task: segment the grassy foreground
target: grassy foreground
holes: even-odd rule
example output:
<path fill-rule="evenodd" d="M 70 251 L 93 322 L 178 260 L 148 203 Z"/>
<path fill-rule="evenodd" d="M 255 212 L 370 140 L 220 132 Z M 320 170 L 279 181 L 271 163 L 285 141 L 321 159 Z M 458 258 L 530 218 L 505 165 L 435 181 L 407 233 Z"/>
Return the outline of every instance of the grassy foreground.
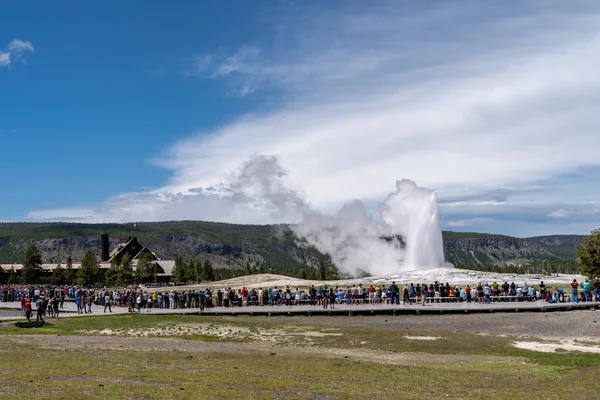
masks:
<path fill-rule="evenodd" d="M 245 399 L 306 398 L 325 399 L 381 398 L 385 399 L 414 398 L 598 398 L 600 388 L 597 377 L 600 372 L 600 357 L 596 354 L 574 353 L 539 353 L 512 348 L 512 338 L 480 335 L 451 331 L 414 331 L 336 326 L 336 317 L 326 324 L 308 324 L 285 318 L 267 319 L 170 316 L 119 315 L 103 317 L 66 318 L 40 329 L 21 329 L 5 323 L 0 329 L 0 397 L 50 399 L 110 398 L 115 399 L 216 398 Z M 406 337 L 437 337 L 437 340 L 413 340 Z"/>

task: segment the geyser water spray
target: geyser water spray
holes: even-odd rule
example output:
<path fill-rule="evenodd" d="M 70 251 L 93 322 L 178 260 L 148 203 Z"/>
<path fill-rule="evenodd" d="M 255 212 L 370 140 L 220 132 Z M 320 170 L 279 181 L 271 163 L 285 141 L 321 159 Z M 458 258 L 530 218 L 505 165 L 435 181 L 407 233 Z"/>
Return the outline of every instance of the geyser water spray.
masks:
<path fill-rule="evenodd" d="M 319 213 L 309 213 L 301 223 L 291 227 L 296 234 L 321 251 L 329 254 L 340 270 L 352 276 L 365 273 L 371 275 L 390 275 L 410 270 L 446 266 L 444 260 L 442 236 L 435 193 L 428 189 L 419 187 L 411 180 L 396 181 L 396 191 L 388 196 L 375 212 L 379 214 L 372 215 L 361 201 L 354 201 L 344 205 L 335 216 L 326 216 Z"/>
<path fill-rule="evenodd" d="M 406 244 L 402 270 L 413 269 L 424 267 L 438 267 L 444 265 L 443 241 L 435 193 L 428 189 L 419 187 L 413 181 L 405 179 L 396 182 L 397 191 L 389 195 L 381 205 L 379 210 L 383 220 L 391 230 L 393 234 L 402 236 Z"/>

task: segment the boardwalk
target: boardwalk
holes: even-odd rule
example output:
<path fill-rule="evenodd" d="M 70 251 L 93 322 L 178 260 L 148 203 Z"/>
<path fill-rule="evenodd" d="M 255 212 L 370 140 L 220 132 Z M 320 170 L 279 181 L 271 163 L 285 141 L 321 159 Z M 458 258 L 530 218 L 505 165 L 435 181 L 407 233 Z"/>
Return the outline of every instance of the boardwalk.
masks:
<path fill-rule="evenodd" d="M 299 315 L 303 316 L 320 315 L 343 316 L 376 315 L 380 314 L 391 315 L 422 315 L 456 314 L 514 312 L 541 312 L 564 311 L 583 309 L 595 309 L 600 307 L 600 303 L 596 302 L 568 303 L 556 303 L 552 304 L 540 301 L 534 302 L 496 302 L 489 305 L 470 303 L 434 303 L 423 305 L 336 305 L 334 309 L 324 309 L 320 306 L 301 305 L 285 306 L 272 306 L 224 307 L 217 307 L 201 311 L 197 308 L 167 309 L 142 309 L 140 314 L 149 315 L 215 315 L 234 316 L 238 315 L 287 316 Z M 60 316 L 77 316 L 75 303 L 66 302 Z M 109 315 L 103 312 L 103 306 L 92 306 L 92 314 L 84 314 L 79 316 L 86 316 Z M 0 309 L 19 310 L 20 304 L 15 303 L 0 303 Z M 127 314 L 127 308 L 120 307 L 113 307 L 112 314 Z M 24 319 L 24 317 L 0 317 L 0 320 Z"/>

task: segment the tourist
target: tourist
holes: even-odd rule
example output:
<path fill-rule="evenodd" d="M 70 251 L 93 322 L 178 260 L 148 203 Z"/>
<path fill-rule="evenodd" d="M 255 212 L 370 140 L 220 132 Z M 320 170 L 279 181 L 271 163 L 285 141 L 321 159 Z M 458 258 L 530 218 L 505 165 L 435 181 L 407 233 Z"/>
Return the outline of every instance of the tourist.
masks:
<path fill-rule="evenodd" d="M 573 282 L 571 282 L 572 293 L 571 300 L 572 302 L 577 303 L 578 301 L 578 283 L 576 279 L 573 279 Z"/>
<path fill-rule="evenodd" d="M 584 282 L 583 281 L 582 286 L 584 293 L 584 298 L 586 302 L 588 302 L 592 301 L 591 286 L 589 280 L 586 278 Z"/>
<path fill-rule="evenodd" d="M 527 296 L 529 301 L 536 301 L 536 294 L 535 287 L 536 286 L 532 285 L 528 287 L 528 289 Z"/>
<path fill-rule="evenodd" d="M 26 299 L 24 296 L 21 296 L 20 301 L 21 309 L 21 314 L 23 317 L 26 313 L 26 309 L 25 305 L 27 300 Z"/>
<path fill-rule="evenodd" d="M 43 316 L 45 310 L 44 309 L 44 296 L 42 295 L 38 295 L 36 302 L 36 322 L 44 321 Z"/>
<path fill-rule="evenodd" d="M 500 294 L 501 293 L 499 284 L 495 281 L 494 281 L 491 286 L 492 292 L 494 296 L 496 299 L 499 298 Z"/>
<path fill-rule="evenodd" d="M 546 289 L 545 285 L 543 281 L 541 281 L 539 286 L 540 298 L 544 299 L 546 294 Z"/>
<path fill-rule="evenodd" d="M 59 309 L 60 301 L 59 297 L 54 297 L 54 299 L 52 301 L 52 305 L 54 312 L 54 317 L 57 318 L 59 317 Z"/>
<path fill-rule="evenodd" d="M 399 289 L 395 282 L 396 281 L 393 281 L 389 288 L 389 289 L 391 293 L 391 304 L 399 304 Z"/>
<path fill-rule="evenodd" d="M 329 292 L 329 304 L 331 309 L 334 309 L 335 303 L 335 293 L 332 287 Z"/>
<path fill-rule="evenodd" d="M 466 288 L 465 287 L 466 297 L 467 303 L 471 303 L 472 297 L 471 292 L 472 290 L 468 284 Z"/>
<path fill-rule="evenodd" d="M 87 308 L 86 313 L 92 314 L 92 306 L 94 298 L 93 292 L 89 291 L 86 297 L 86 302 Z"/>
<path fill-rule="evenodd" d="M 112 298 L 110 293 L 109 292 L 105 292 L 104 299 L 104 313 L 106 313 L 106 309 L 108 308 L 109 312 L 112 313 L 111 302 L 112 304 Z"/>
<path fill-rule="evenodd" d="M 492 290 L 488 283 L 486 281 L 484 288 L 483 286 L 484 303 L 486 304 L 490 304 L 490 299 L 492 291 Z"/>
<path fill-rule="evenodd" d="M 25 302 L 25 314 L 27 321 L 30 321 L 31 316 L 32 312 L 32 308 L 31 299 L 28 297 Z"/>
<path fill-rule="evenodd" d="M 77 307 L 77 313 L 79 314 L 83 314 L 82 303 L 82 299 L 80 294 L 78 294 L 75 298 L 75 303 Z"/>

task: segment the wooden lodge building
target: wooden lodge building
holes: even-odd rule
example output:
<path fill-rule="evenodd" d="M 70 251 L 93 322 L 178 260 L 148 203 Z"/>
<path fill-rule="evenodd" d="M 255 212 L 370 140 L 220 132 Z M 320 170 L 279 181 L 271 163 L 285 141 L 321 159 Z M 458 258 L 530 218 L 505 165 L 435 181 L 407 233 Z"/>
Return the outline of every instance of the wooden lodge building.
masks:
<path fill-rule="evenodd" d="M 175 264 L 175 260 L 161 260 L 152 252 L 146 247 L 139 243 L 136 237 L 128 237 L 125 241 L 120 243 L 109 253 L 109 235 L 105 233 L 101 235 L 101 255 L 99 264 L 101 270 L 109 269 L 113 261 L 118 264 L 127 253 L 131 261 L 133 272 L 136 268 L 141 254 L 149 254 L 152 261 L 156 264 L 157 272 L 157 277 L 159 281 L 170 281 Z M 59 265 L 63 268 L 66 268 L 66 262 L 64 263 L 44 263 L 41 267 L 47 275 L 51 275 Z M 7 272 L 12 270 L 18 273 L 23 267 L 23 264 L 1 264 L 0 266 Z M 74 270 L 80 269 L 81 262 L 73 262 L 72 266 Z"/>

